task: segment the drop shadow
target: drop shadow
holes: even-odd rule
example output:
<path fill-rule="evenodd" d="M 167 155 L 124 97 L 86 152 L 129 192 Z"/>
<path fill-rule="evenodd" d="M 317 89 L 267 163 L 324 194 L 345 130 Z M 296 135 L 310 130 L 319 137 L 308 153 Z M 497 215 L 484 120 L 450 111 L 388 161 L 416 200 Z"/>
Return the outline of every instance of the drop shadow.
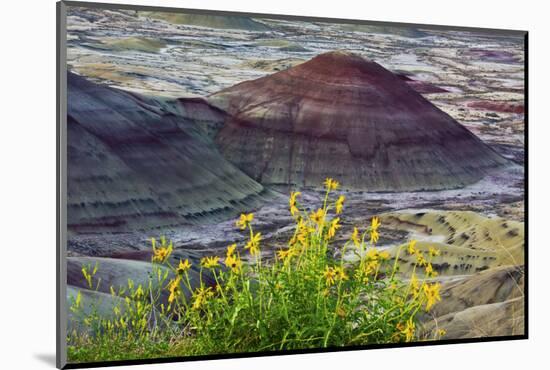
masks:
<path fill-rule="evenodd" d="M 40 354 L 34 354 L 34 358 L 35 358 L 43 363 L 52 367 L 56 367 L 56 355 L 51 353 L 42 353 Z"/>

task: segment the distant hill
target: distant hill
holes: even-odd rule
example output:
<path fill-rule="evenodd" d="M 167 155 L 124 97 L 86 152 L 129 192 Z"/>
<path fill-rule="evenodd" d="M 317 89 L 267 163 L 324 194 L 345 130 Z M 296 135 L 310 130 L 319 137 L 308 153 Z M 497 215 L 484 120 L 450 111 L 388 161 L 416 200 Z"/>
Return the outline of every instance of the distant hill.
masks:
<path fill-rule="evenodd" d="M 224 114 L 200 99 L 161 100 L 149 98 L 91 82 L 75 73 L 68 73 L 68 163 L 67 176 L 68 198 L 68 229 L 76 232 L 125 231 L 183 224 L 191 224 L 236 214 L 241 210 L 253 207 L 265 193 L 264 188 L 222 157 L 210 138 L 224 119 Z"/>
<path fill-rule="evenodd" d="M 116 50 L 133 50 L 153 53 L 158 52 L 161 48 L 166 47 L 166 42 L 162 41 L 163 40 L 141 37 L 130 37 L 128 38 L 123 38 L 114 40 L 110 40 L 103 43 L 103 47 L 110 48 Z"/>
<path fill-rule="evenodd" d="M 366 33 L 384 34 L 395 35 L 404 37 L 409 38 L 421 38 L 426 37 L 431 35 L 423 31 L 413 27 L 407 26 L 400 27 L 398 26 L 383 26 L 379 25 L 357 24 L 343 24 L 340 28 L 346 31 Z"/>
<path fill-rule="evenodd" d="M 175 13 L 153 12 L 139 12 L 139 15 L 155 19 L 163 20 L 170 23 L 196 26 L 221 29 L 238 29 L 250 31 L 268 31 L 271 29 L 266 25 L 247 17 L 237 16 L 223 16 L 213 15 L 191 14 Z"/>
<path fill-rule="evenodd" d="M 228 113 L 225 124 L 215 139 L 224 156 L 252 177 L 263 184 L 307 186 L 317 186 L 328 176 L 339 179 L 346 188 L 379 191 L 403 191 L 459 188 L 479 180 L 492 169 L 504 165 L 508 162 L 455 120 L 428 101 L 401 78 L 378 64 L 354 54 L 339 51 L 321 54 L 306 62 L 285 70 L 255 80 L 242 82 L 210 96 L 207 101 Z"/>

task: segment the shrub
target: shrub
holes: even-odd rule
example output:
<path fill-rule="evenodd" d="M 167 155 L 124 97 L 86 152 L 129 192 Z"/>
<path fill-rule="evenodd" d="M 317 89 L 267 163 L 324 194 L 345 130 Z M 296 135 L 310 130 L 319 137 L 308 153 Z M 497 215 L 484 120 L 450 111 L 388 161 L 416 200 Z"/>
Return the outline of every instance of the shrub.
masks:
<path fill-rule="evenodd" d="M 424 269 L 423 277 L 435 276 L 430 260 L 438 251 L 432 250 L 426 255 L 415 247 L 415 241 L 400 246 L 393 255 L 376 247 L 379 236 L 379 218 L 373 217 L 369 226 L 361 231 L 355 226 L 351 238 L 339 248 L 333 248 L 334 240 L 340 228 L 345 195 L 331 196 L 339 187 L 338 182 L 328 178 L 325 182 L 326 191 L 322 207 L 312 212 L 306 212 L 299 204 L 300 192 L 291 193 L 288 207 L 297 224 L 286 248 L 278 250 L 273 258 L 262 256 L 262 234 L 254 230 L 254 214 L 242 214 L 235 225 L 247 235 L 245 245 L 229 245 L 222 255 L 207 256 L 201 260 L 198 281 L 191 281 L 189 273 L 192 264 L 187 260 L 171 263 L 172 244 L 161 238 L 160 245 L 153 239 L 152 275 L 147 286 L 135 285 L 132 281 L 117 290 L 111 287 L 111 293 L 118 301 L 110 317 L 99 315 L 95 309 L 85 314 L 76 298 L 71 306 L 77 321 L 85 323 L 69 334 L 69 358 L 76 361 L 109 360 L 120 358 L 133 358 L 177 356 L 336 347 L 416 340 L 417 316 L 422 309 L 428 311 L 439 299 L 439 284 L 419 280 L 416 274 L 417 267 Z M 398 275 L 400 253 L 416 254 L 416 264 L 408 281 Z M 203 279 L 207 274 L 216 282 L 209 285 Z M 250 261 L 246 262 L 240 258 L 249 254 Z"/>

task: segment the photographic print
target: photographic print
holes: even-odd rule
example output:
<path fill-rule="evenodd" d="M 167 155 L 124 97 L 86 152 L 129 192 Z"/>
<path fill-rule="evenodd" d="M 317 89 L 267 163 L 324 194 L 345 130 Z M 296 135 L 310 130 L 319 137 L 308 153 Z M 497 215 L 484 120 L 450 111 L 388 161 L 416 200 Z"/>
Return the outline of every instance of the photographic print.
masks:
<path fill-rule="evenodd" d="M 526 338 L 526 141 L 526 32 L 430 26 L 78 3 L 62 3 L 63 75 L 66 79 L 63 124 L 66 142 L 61 150 L 66 161 L 65 242 L 61 250 L 63 295 L 61 342 L 68 367 L 104 363 L 245 356 L 521 338 Z"/>

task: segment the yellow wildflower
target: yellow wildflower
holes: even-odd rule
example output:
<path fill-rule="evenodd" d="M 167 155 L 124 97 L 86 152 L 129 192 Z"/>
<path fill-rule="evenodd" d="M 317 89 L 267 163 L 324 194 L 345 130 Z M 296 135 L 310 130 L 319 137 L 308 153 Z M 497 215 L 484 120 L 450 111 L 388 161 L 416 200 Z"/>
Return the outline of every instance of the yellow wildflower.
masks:
<path fill-rule="evenodd" d="M 341 194 L 336 202 L 336 206 L 335 204 L 336 210 L 336 214 L 338 214 L 342 213 L 343 209 L 344 202 L 345 200 L 345 196 Z"/>
<path fill-rule="evenodd" d="M 288 244 L 290 245 L 288 246 L 295 246 L 297 244 L 298 240 L 298 235 L 296 232 L 290 239 Z"/>
<path fill-rule="evenodd" d="M 312 221 L 318 225 L 319 225 L 323 222 L 325 214 L 324 210 L 320 208 L 316 211 L 311 213 L 310 217 Z"/>
<path fill-rule="evenodd" d="M 161 238 L 161 246 L 157 248 L 156 245 L 156 241 L 153 237 L 152 239 L 153 255 L 153 262 L 157 262 L 162 263 L 166 261 L 171 254 L 173 249 L 173 245 L 171 241 L 168 247 L 164 238 L 165 237 Z"/>
<path fill-rule="evenodd" d="M 416 253 L 416 245 L 417 241 L 415 240 L 411 240 L 408 246 L 407 250 L 408 254 L 412 255 Z"/>
<path fill-rule="evenodd" d="M 299 211 L 297 207 L 296 199 L 300 194 L 301 196 L 301 192 L 292 192 L 290 197 L 289 200 L 289 204 L 291 215 L 293 216 L 299 212 Z"/>
<path fill-rule="evenodd" d="M 337 279 L 342 281 L 347 280 L 348 280 L 348 277 L 343 267 L 335 267 L 334 270 L 335 275 Z"/>
<path fill-rule="evenodd" d="M 379 254 L 377 249 L 373 247 L 374 248 L 369 248 L 366 254 L 366 256 L 367 260 L 372 261 L 376 261 L 378 258 Z"/>
<path fill-rule="evenodd" d="M 373 260 L 366 263 L 362 263 L 362 264 L 356 273 L 356 276 L 358 279 L 361 278 L 366 285 L 369 281 L 369 275 L 374 273 L 377 270 L 378 266 L 378 261 L 374 260 Z"/>
<path fill-rule="evenodd" d="M 178 276 L 177 278 L 170 281 L 169 286 L 170 296 L 169 294 L 168 302 L 171 303 L 181 294 L 180 282 L 180 278 Z"/>
<path fill-rule="evenodd" d="M 255 234 L 251 237 L 251 238 L 247 243 L 245 247 L 245 249 L 249 250 L 251 255 L 255 255 L 259 253 L 260 249 L 261 233 L 259 232 Z"/>
<path fill-rule="evenodd" d="M 327 190 L 337 190 L 338 186 L 339 188 L 339 183 L 331 178 L 326 178 L 324 184 Z"/>
<path fill-rule="evenodd" d="M 236 250 L 237 244 L 232 244 L 227 247 L 227 251 L 226 256 L 228 257 L 234 254 L 235 250 Z"/>
<path fill-rule="evenodd" d="M 291 239 L 289 245 L 293 246 L 299 242 L 302 245 L 306 245 L 307 237 L 309 233 L 315 230 L 316 229 L 310 228 L 300 219 L 298 222 L 297 228 L 297 232 Z"/>
<path fill-rule="evenodd" d="M 289 205 L 296 205 L 296 200 L 299 195 L 301 195 L 301 192 L 291 192 L 290 198 L 289 201 Z"/>
<path fill-rule="evenodd" d="M 315 228 L 307 223 L 300 219 L 298 225 L 298 230 L 303 233 L 306 234 L 311 233 L 315 231 Z M 324 213 L 322 209 L 320 210 L 316 211 L 322 215 L 324 215 Z"/>
<path fill-rule="evenodd" d="M 235 273 L 239 273 L 241 271 L 242 263 L 242 262 L 239 257 L 232 254 L 227 256 L 224 262 L 227 267 L 231 269 L 231 271 Z"/>
<path fill-rule="evenodd" d="M 331 239 L 335 236 L 336 232 L 341 226 L 340 224 L 339 226 L 339 218 L 334 218 L 331 222 L 327 234 L 327 239 Z"/>
<path fill-rule="evenodd" d="M 348 280 L 348 276 L 345 271 L 343 267 L 326 267 L 323 275 L 324 275 L 326 282 L 326 286 L 330 286 L 334 285 L 336 281 L 341 281 Z"/>
<path fill-rule="evenodd" d="M 437 272 L 436 271 L 435 272 L 431 263 L 428 263 L 426 267 L 425 268 L 426 275 L 429 277 L 435 277 L 437 276 Z"/>
<path fill-rule="evenodd" d="M 439 337 L 443 337 L 447 333 L 445 329 L 439 329 L 438 331 Z"/>
<path fill-rule="evenodd" d="M 438 282 L 433 284 L 425 284 L 423 288 L 424 292 L 424 294 L 427 300 L 426 305 L 426 311 L 429 311 L 431 308 L 436 302 L 441 300 L 441 298 L 439 292 L 441 286 Z"/>
<path fill-rule="evenodd" d="M 194 299 L 193 303 L 192 308 L 197 310 L 199 309 L 207 303 L 208 299 L 209 298 L 213 296 L 214 294 L 211 287 L 206 288 L 202 287 L 200 287 L 195 291 L 193 295 Z"/>
<path fill-rule="evenodd" d="M 373 217 L 371 221 L 371 230 L 376 231 L 377 231 L 380 225 L 380 222 L 378 217 Z"/>
<path fill-rule="evenodd" d="M 375 275 L 377 272 L 379 266 L 379 262 L 377 261 L 371 261 L 367 263 L 366 270 L 367 276 L 370 274 Z"/>
<path fill-rule="evenodd" d="M 286 264 L 289 263 L 292 257 L 297 255 L 297 252 L 295 248 L 290 248 L 285 250 L 281 249 L 278 251 L 277 252 L 277 258 L 282 261 Z"/>
<path fill-rule="evenodd" d="M 297 231 L 300 232 L 306 229 L 307 229 L 307 227 L 305 223 L 301 217 L 298 220 L 296 228 Z"/>
<path fill-rule="evenodd" d="M 377 230 L 371 230 L 370 235 L 370 243 L 373 244 L 377 243 L 379 239 L 379 234 Z"/>
<path fill-rule="evenodd" d="M 323 275 L 324 275 L 326 281 L 326 285 L 329 286 L 334 285 L 334 284 L 336 280 L 336 273 L 334 269 L 335 268 L 329 267 L 327 266 Z"/>
<path fill-rule="evenodd" d="M 201 259 L 201 266 L 211 269 L 219 266 L 219 263 L 220 257 L 216 256 L 209 256 Z"/>
<path fill-rule="evenodd" d="M 409 342 L 413 340 L 414 338 L 415 328 L 415 324 L 410 317 L 405 326 L 401 332 L 401 333 L 405 335 L 405 338 L 406 342 Z"/>
<path fill-rule="evenodd" d="M 375 272 L 378 266 L 378 261 L 374 260 L 365 264 L 364 271 L 367 275 Z"/>
<path fill-rule="evenodd" d="M 382 251 L 384 252 L 380 252 L 379 255 L 380 259 L 385 261 L 390 259 L 390 253 L 387 251 Z"/>
<path fill-rule="evenodd" d="M 307 244 L 306 243 L 307 235 L 309 234 L 310 230 L 301 218 L 298 221 L 296 234 L 292 237 L 289 243 L 292 247 L 293 246 L 299 242 L 303 245 Z"/>
<path fill-rule="evenodd" d="M 306 245 L 307 239 L 307 233 L 305 232 L 299 232 L 301 233 L 297 234 L 296 239 L 301 245 Z"/>
<path fill-rule="evenodd" d="M 71 305 L 71 309 L 73 312 L 75 311 L 81 307 L 82 299 L 82 295 L 80 291 L 78 291 L 77 295 L 72 306 Z"/>
<path fill-rule="evenodd" d="M 278 259 L 283 260 L 283 261 L 287 259 L 291 254 L 291 250 L 290 248 L 285 250 L 281 249 L 278 252 L 277 250 L 277 255 Z"/>
<path fill-rule="evenodd" d="M 416 298 L 417 297 L 420 290 L 420 284 L 415 274 L 413 274 L 411 278 L 410 284 L 411 292 L 412 296 Z"/>
<path fill-rule="evenodd" d="M 359 247 L 361 243 L 360 239 L 359 238 L 359 230 L 356 228 L 358 227 L 354 227 L 353 234 L 352 232 L 351 239 L 356 247 Z"/>
<path fill-rule="evenodd" d="M 431 257 L 439 256 L 440 254 L 440 250 L 436 249 L 432 247 L 429 248 L 429 253 Z"/>
<path fill-rule="evenodd" d="M 87 283 L 90 288 L 92 287 L 92 279 L 93 275 L 87 271 L 90 267 L 89 264 L 88 266 L 82 266 L 82 267 L 81 271 Z"/>
<path fill-rule="evenodd" d="M 245 230 L 250 224 L 253 220 L 254 218 L 254 214 L 252 213 L 248 213 L 250 214 L 241 214 L 240 218 L 239 219 L 236 223 L 236 226 L 242 230 Z"/>
<path fill-rule="evenodd" d="M 190 269 L 191 265 L 191 264 L 188 259 L 183 260 L 183 262 L 180 258 L 180 261 L 176 271 L 178 275 L 183 275 L 186 271 Z"/>
<path fill-rule="evenodd" d="M 402 323 L 398 323 L 395 328 L 399 331 L 394 333 L 393 333 L 391 338 L 392 342 L 400 342 L 401 338 L 401 333 L 402 333 L 404 329 L 404 325 Z"/>
<path fill-rule="evenodd" d="M 427 265 L 427 262 L 422 252 L 423 251 L 417 250 L 416 253 L 416 257 L 417 263 L 419 266 L 423 266 Z"/>

